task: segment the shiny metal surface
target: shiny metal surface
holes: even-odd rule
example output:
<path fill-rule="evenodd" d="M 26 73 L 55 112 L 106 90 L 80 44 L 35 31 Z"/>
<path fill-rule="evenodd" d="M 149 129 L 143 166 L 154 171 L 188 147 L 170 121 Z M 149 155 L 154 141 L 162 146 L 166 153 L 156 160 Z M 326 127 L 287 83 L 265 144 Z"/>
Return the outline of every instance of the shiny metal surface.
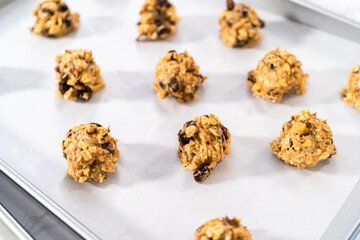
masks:
<path fill-rule="evenodd" d="M 291 20 L 305 24 L 328 32 L 353 41 L 360 43 L 360 22 L 358 22 L 345 16 L 336 13 L 325 9 L 318 5 L 300 0 L 249 0 L 246 2 L 255 7 L 281 15 Z"/>
<path fill-rule="evenodd" d="M 352 192 L 347 199 L 336 215 L 320 240 L 360 240 L 360 181 L 359 181 Z"/>
<path fill-rule="evenodd" d="M 31 240 L 33 239 L 27 232 L 17 221 L 0 203 L 0 223 L 3 223 L 6 227 L 8 231 L 9 232 L 5 233 L 7 235 L 1 236 L 5 239 L 15 238 L 16 239 Z M 1 231 L 0 235 L 2 235 Z"/>
<path fill-rule="evenodd" d="M 3 206 L 20 225 L 25 229 L 28 234 L 36 239 L 75 239 L 100 239 L 60 207 L 42 193 L 21 176 L 8 166 L 4 161 L 0 159 L 0 202 Z"/>

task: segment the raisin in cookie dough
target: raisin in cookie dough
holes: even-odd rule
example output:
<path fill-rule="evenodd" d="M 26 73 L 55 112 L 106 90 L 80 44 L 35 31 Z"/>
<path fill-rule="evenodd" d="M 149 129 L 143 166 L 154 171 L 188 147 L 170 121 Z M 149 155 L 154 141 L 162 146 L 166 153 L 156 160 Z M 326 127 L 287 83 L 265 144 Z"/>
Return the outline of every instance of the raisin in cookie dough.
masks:
<path fill-rule="evenodd" d="M 192 57 L 188 53 L 187 51 L 178 54 L 175 50 L 171 50 L 162 58 L 160 60 L 156 67 L 155 74 L 155 80 L 154 85 L 152 88 L 157 91 L 157 96 L 162 99 L 172 96 L 176 98 L 180 102 L 187 102 L 195 99 L 197 90 L 201 85 L 207 78 L 199 73 L 199 66 L 196 65 Z"/>
<path fill-rule="evenodd" d="M 220 36 L 222 41 L 227 45 L 231 47 L 250 47 L 254 44 L 262 39 L 262 37 L 258 30 L 265 26 L 265 22 L 259 18 L 255 10 L 248 5 L 244 3 L 235 4 L 232 0 L 227 0 L 227 9 L 222 12 L 218 21 L 220 26 Z"/>
<path fill-rule="evenodd" d="M 352 70 L 349 75 L 348 80 L 347 89 L 342 89 L 341 93 L 344 98 L 344 102 L 349 105 L 355 107 L 359 112 L 360 110 L 360 64 L 359 62 Z"/>
<path fill-rule="evenodd" d="M 189 169 L 194 171 L 193 175 L 196 182 L 203 182 L 212 172 L 218 162 L 224 158 L 225 154 L 228 154 L 230 151 L 231 135 L 227 128 L 223 126 L 219 119 L 212 114 L 195 117 L 194 120 L 186 122 L 181 130 L 179 131 L 178 136 L 179 145 L 178 152 L 179 160 L 183 162 L 185 168 Z"/>
<path fill-rule="evenodd" d="M 43 0 L 37 4 L 33 10 L 33 15 L 36 16 L 36 21 L 34 25 L 31 29 L 32 33 L 43 36 L 57 38 L 55 37 L 60 37 L 68 33 L 73 30 L 78 28 L 79 22 L 79 13 L 71 13 L 67 5 L 61 0 Z"/>
<path fill-rule="evenodd" d="M 275 155 L 289 165 L 293 165 L 299 168 L 312 167 L 316 166 L 319 162 L 327 159 L 337 154 L 335 145 L 333 143 L 333 134 L 326 120 L 322 120 L 316 117 L 316 113 L 312 114 L 308 111 L 301 111 L 298 115 L 292 116 L 290 121 L 284 123 L 280 135 L 279 140 L 274 140 L 270 145 Z"/>
<path fill-rule="evenodd" d="M 151 40 L 164 39 L 175 33 L 176 29 L 176 25 L 180 19 L 176 14 L 174 6 L 170 2 L 166 0 L 146 0 L 142 7 L 140 11 L 140 20 L 138 23 L 137 27 L 139 34 L 137 41 L 141 40 L 142 36 L 143 36 Z"/>
<path fill-rule="evenodd" d="M 101 126 L 100 124 L 94 123 L 87 124 L 82 124 L 69 130 L 62 144 L 63 155 L 66 160 L 68 167 L 67 174 L 76 180 L 80 182 L 88 181 L 92 180 L 102 182 L 107 178 L 107 173 L 115 172 L 115 165 L 119 156 L 119 151 L 117 147 L 117 140 L 109 135 L 110 130 Z"/>
<path fill-rule="evenodd" d="M 304 73 L 301 67 L 302 64 L 296 57 L 285 50 L 281 50 L 278 48 L 266 54 L 264 58 L 260 60 L 255 70 L 248 72 L 247 86 L 250 87 L 255 97 L 260 97 L 273 102 L 281 102 L 283 95 L 289 93 L 302 94 L 306 92 L 306 80 L 309 75 Z"/>
<path fill-rule="evenodd" d="M 57 67 L 55 67 L 57 82 L 58 80 L 56 93 L 61 97 L 67 100 L 75 100 L 88 101 L 91 97 L 93 92 L 97 92 L 98 91 L 105 86 L 105 85 L 100 74 L 100 69 L 93 59 L 92 52 L 86 50 L 81 49 L 77 50 L 66 50 L 65 54 L 56 56 Z"/>
<path fill-rule="evenodd" d="M 250 234 L 246 227 L 241 224 L 240 219 L 236 218 L 231 219 L 227 217 L 222 218 L 217 218 L 210 220 L 198 228 L 195 234 L 194 240 L 250 240 L 252 239 Z"/>

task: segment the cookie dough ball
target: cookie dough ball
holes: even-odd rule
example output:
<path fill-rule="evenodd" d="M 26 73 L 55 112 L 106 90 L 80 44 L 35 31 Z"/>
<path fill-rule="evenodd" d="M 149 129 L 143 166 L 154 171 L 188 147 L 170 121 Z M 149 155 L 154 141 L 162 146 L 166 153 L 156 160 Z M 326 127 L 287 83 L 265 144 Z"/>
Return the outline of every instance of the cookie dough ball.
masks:
<path fill-rule="evenodd" d="M 107 173 L 111 172 L 115 172 L 115 165 L 119 156 L 119 151 L 117 147 L 117 140 L 109 135 L 110 130 L 101 126 L 100 124 L 94 123 L 90 123 L 88 124 L 82 124 L 69 130 L 62 144 L 63 155 L 66 160 L 68 167 L 67 174 L 80 182 L 93 180 L 103 182 L 107 177 Z"/>
<path fill-rule="evenodd" d="M 146 0 L 141 9 L 140 14 L 140 20 L 138 23 L 137 27 L 139 34 L 137 41 L 139 41 L 143 35 L 144 36 L 151 40 L 162 39 L 166 38 L 175 33 L 176 29 L 176 25 L 179 20 L 179 18 L 176 14 L 174 6 L 166 0 Z"/>
<path fill-rule="evenodd" d="M 343 89 L 341 92 L 344 98 L 344 102 L 349 105 L 355 107 L 359 112 L 360 110 L 360 63 L 354 67 L 349 75 L 348 80 L 348 87 L 347 89 Z"/>
<path fill-rule="evenodd" d="M 259 29 L 264 27 L 265 25 L 264 21 L 260 19 L 254 9 L 248 5 L 244 3 L 234 4 L 233 0 L 227 0 L 227 9 L 222 12 L 218 21 L 220 25 L 220 36 L 223 42 L 227 45 L 231 47 L 251 47 L 255 43 L 261 40 L 262 38 L 258 31 Z"/>
<path fill-rule="evenodd" d="M 289 165 L 293 165 L 299 168 L 312 167 L 317 165 L 321 161 L 331 158 L 331 156 L 337 154 L 335 145 L 333 143 L 332 132 L 326 120 L 322 120 L 316 117 L 316 113 L 312 114 L 308 111 L 301 111 L 298 115 L 292 116 L 290 121 L 283 124 L 283 126 L 279 140 L 274 140 L 270 145 L 275 155 Z"/>
<path fill-rule="evenodd" d="M 77 100 L 88 101 L 91 97 L 93 92 L 97 92 L 98 91 L 105 86 L 105 85 L 100 74 L 100 69 L 93 59 L 92 52 L 90 51 L 80 49 L 78 50 L 66 50 L 65 54 L 56 56 L 57 67 L 55 67 L 57 82 L 58 80 L 56 93 L 61 97 L 67 100 Z"/>
<path fill-rule="evenodd" d="M 178 152 L 179 160 L 183 162 L 185 168 L 189 169 L 194 171 L 193 175 L 196 182 L 203 182 L 212 172 L 218 162 L 224 158 L 224 155 L 229 153 L 230 151 L 231 135 L 227 128 L 223 126 L 219 119 L 212 114 L 195 117 L 194 120 L 186 122 L 181 130 L 179 131 L 178 136 L 179 145 Z"/>
<path fill-rule="evenodd" d="M 162 58 L 160 60 L 156 67 L 155 74 L 155 82 L 152 88 L 157 91 L 157 96 L 161 99 L 167 98 L 168 96 L 172 96 L 176 98 L 179 102 L 187 102 L 195 99 L 197 90 L 201 85 L 203 81 L 207 79 L 207 77 L 205 77 L 199 73 L 199 67 L 195 63 L 192 57 L 188 55 L 187 51 L 179 54 L 172 50 Z"/>
<path fill-rule="evenodd" d="M 240 219 L 235 218 L 231 219 L 227 217 L 222 218 L 217 218 L 210 220 L 197 229 L 195 235 L 194 240 L 251 240 L 251 236 L 249 232 L 245 226 L 241 225 Z"/>
<path fill-rule="evenodd" d="M 35 24 L 31 29 L 32 33 L 48 37 L 60 37 L 68 33 L 73 30 L 78 28 L 79 22 L 79 13 L 71 13 L 67 5 L 61 0 L 43 0 L 37 4 L 33 10 L 33 15 L 36 16 L 36 20 Z"/>
<path fill-rule="evenodd" d="M 251 88 L 254 96 L 263 98 L 273 102 L 280 102 L 284 94 L 289 93 L 302 94 L 306 92 L 306 80 L 309 75 L 304 73 L 301 67 L 302 64 L 296 57 L 285 50 L 281 50 L 278 48 L 266 54 L 264 58 L 260 60 L 255 70 L 248 72 L 247 86 Z"/>

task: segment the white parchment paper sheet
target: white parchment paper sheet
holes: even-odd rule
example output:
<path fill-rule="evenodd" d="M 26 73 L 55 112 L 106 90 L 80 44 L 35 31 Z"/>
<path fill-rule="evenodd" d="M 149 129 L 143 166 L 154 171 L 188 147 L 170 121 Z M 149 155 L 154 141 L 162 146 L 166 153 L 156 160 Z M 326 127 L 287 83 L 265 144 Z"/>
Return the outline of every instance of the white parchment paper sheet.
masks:
<path fill-rule="evenodd" d="M 176 35 L 164 41 L 135 43 L 138 14 L 142 1 L 92 0 L 71 0 L 69 5 L 71 10 L 81 12 L 81 23 L 78 31 L 60 39 L 48 39 L 32 35 L 29 30 L 35 19 L 30 15 L 36 1 L 16 1 L 0 10 L 0 156 L 27 179 L 103 239 L 172 239 L 176 240 L 191 239 L 197 227 L 209 219 L 226 215 L 240 217 L 255 239 L 305 240 L 318 239 L 324 231 L 360 177 L 360 113 L 343 103 L 339 92 L 346 84 L 349 71 L 359 61 L 360 45 L 289 21 L 263 11 L 257 11 L 267 24 L 261 32 L 265 38 L 252 49 L 230 49 L 219 40 L 217 19 L 224 6 L 223 0 L 174 0 L 180 19 Z M 76 125 L 88 122 L 97 122 L 110 127 L 112 136 L 119 139 L 120 158 L 117 165 L 117 171 L 102 184 L 75 182 L 65 174 L 67 166 L 62 156 L 61 143 L 68 129 Z M 302 110 L 307 108 L 328 120 L 339 154 L 313 168 L 302 170 L 284 164 L 273 155 L 268 143 L 278 137 L 283 123 Z M 177 133 L 184 123 L 196 115 L 214 113 L 232 133 L 231 153 L 220 163 L 204 184 L 194 183 L 191 171 L 184 171 L 177 157 Z M 310 74 L 305 95 L 286 97 L 280 105 L 253 97 L 245 85 L 247 72 L 255 67 L 262 56 L 277 46 L 289 50 L 303 62 L 303 69 Z M 91 48 L 107 86 L 87 103 L 65 101 L 55 96 L 55 56 L 68 49 Z M 169 49 L 188 50 L 200 67 L 200 72 L 209 77 L 199 92 L 197 100 L 188 104 L 180 104 L 173 99 L 159 100 L 152 88 L 155 64 Z"/>

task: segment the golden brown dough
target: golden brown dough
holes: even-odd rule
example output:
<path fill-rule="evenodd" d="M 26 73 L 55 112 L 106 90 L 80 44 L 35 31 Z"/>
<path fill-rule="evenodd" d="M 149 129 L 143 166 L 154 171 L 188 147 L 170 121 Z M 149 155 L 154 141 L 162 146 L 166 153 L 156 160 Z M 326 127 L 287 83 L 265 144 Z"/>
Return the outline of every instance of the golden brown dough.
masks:
<path fill-rule="evenodd" d="M 212 114 L 210 116 L 206 115 L 195 117 L 195 119 L 184 124 L 183 128 L 179 131 L 178 136 L 179 146 L 178 150 L 179 160 L 183 162 L 185 168 L 195 171 L 193 175 L 196 182 L 203 182 L 212 172 L 218 162 L 224 158 L 224 155 L 230 152 L 231 135 L 227 128 L 223 126 L 219 119 Z"/>
<path fill-rule="evenodd" d="M 296 166 L 299 168 L 312 167 L 317 165 L 321 161 L 331 158 L 331 156 L 337 154 L 335 145 L 333 143 L 333 137 L 332 132 L 326 120 L 322 120 L 316 117 L 316 113 L 312 114 L 308 111 L 302 111 L 297 115 L 292 116 L 290 121 L 283 124 L 283 126 L 279 140 L 274 140 L 270 145 L 277 157 L 282 160 L 287 164 Z"/>
<path fill-rule="evenodd" d="M 176 25 L 180 19 L 176 14 L 174 6 L 167 0 L 146 0 L 141 9 L 140 14 L 140 20 L 138 23 L 137 27 L 139 34 L 138 41 L 144 36 L 151 40 L 163 39 L 168 37 L 173 34 L 176 30 Z"/>
<path fill-rule="evenodd" d="M 107 173 L 115 172 L 115 165 L 119 156 L 119 151 L 117 147 L 117 140 L 109 135 L 110 130 L 101 126 L 100 124 L 94 123 L 87 124 L 82 124 L 69 130 L 62 145 L 63 154 L 68 166 L 67 174 L 80 182 L 89 181 L 93 180 L 103 182 L 107 177 Z"/>
<path fill-rule="evenodd" d="M 199 67 L 195 63 L 192 57 L 188 55 L 188 51 L 178 54 L 175 50 L 171 50 L 162 58 L 160 60 L 156 67 L 155 74 L 155 80 L 154 84 L 153 89 L 157 91 L 157 96 L 162 99 L 172 96 L 176 98 L 180 102 L 187 102 L 195 99 L 197 90 L 201 85 L 203 81 L 208 78 L 203 76 L 199 73 Z"/>
<path fill-rule="evenodd" d="M 255 10 L 248 5 L 244 3 L 240 3 L 236 4 L 231 0 L 227 0 L 227 9 L 222 12 L 218 21 L 220 25 L 220 36 L 223 42 L 227 45 L 231 47 L 250 47 L 254 44 L 262 39 L 262 37 L 258 31 L 261 28 L 265 27 L 265 22 L 259 18 Z"/>
<path fill-rule="evenodd" d="M 273 102 L 280 102 L 284 94 L 289 93 L 302 94 L 306 92 L 306 80 L 309 75 L 304 73 L 301 67 L 302 64 L 296 57 L 285 50 L 281 50 L 278 48 L 266 54 L 264 58 L 260 60 L 255 70 L 248 72 L 247 86 L 251 88 L 254 96 L 263 98 Z"/>
<path fill-rule="evenodd" d="M 217 218 L 210 220 L 197 229 L 195 235 L 194 240 L 250 240 L 252 239 L 250 234 L 246 227 L 241 224 L 240 219 L 236 218 L 231 219 L 227 217 L 222 218 Z"/>
<path fill-rule="evenodd" d="M 73 30 L 78 28 L 79 22 L 79 13 L 72 13 L 66 4 L 61 0 L 43 0 L 35 6 L 33 10 L 33 15 L 36 16 L 36 20 L 35 24 L 31 29 L 32 33 L 43 36 L 57 38 L 55 37 L 60 37 L 68 33 Z"/>
<path fill-rule="evenodd" d="M 355 107 L 359 112 L 360 110 L 360 64 L 359 62 L 352 70 L 349 75 L 348 80 L 347 89 L 343 89 L 341 92 L 344 98 L 344 102 L 349 105 Z"/>
<path fill-rule="evenodd" d="M 100 74 L 100 69 L 93 59 L 92 52 L 87 50 L 79 49 L 77 50 L 66 50 L 65 54 L 56 56 L 57 67 L 55 67 L 57 82 L 58 80 L 57 86 L 56 93 L 61 97 L 67 100 L 75 100 L 88 101 L 91 97 L 93 92 L 97 92 L 98 91 L 105 86 L 105 85 Z"/>

